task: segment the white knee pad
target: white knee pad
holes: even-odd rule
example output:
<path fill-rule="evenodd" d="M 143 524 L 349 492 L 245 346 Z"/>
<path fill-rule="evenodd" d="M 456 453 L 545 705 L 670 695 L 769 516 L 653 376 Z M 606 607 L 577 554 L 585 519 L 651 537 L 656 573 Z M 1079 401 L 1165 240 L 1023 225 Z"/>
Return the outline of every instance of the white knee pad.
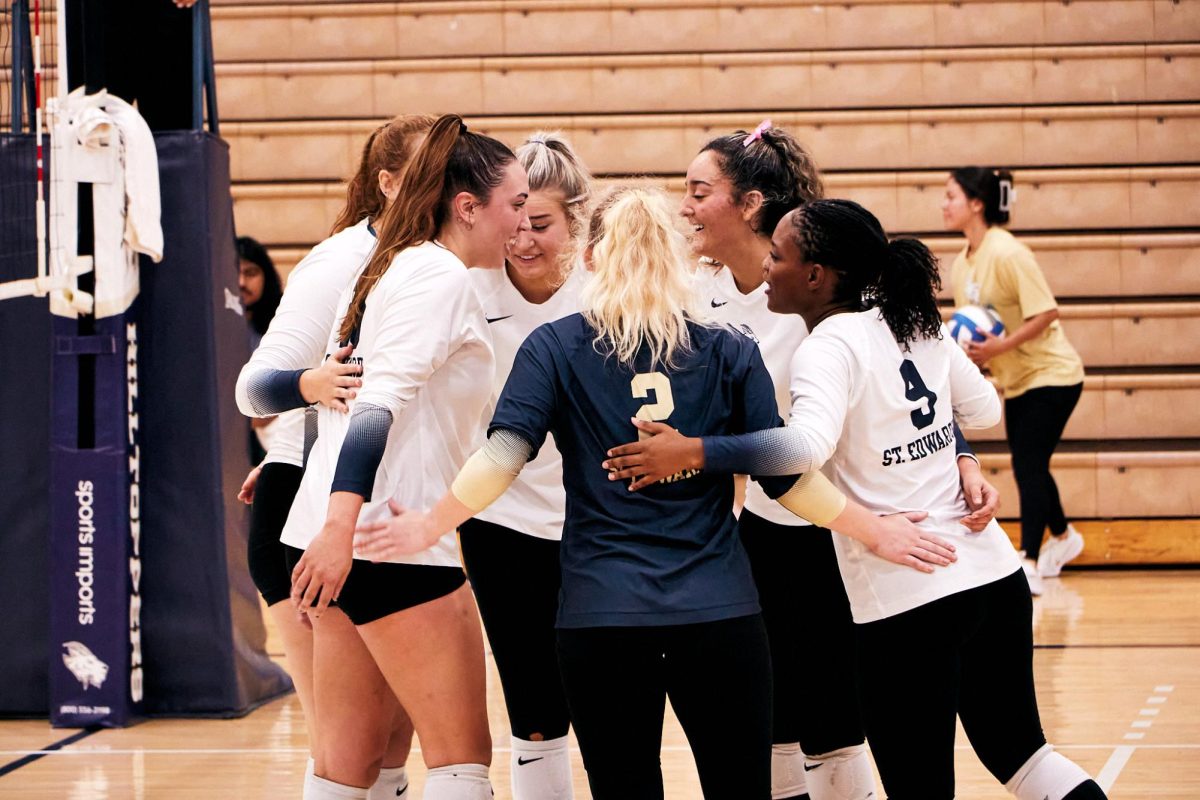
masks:
<path fill-rule="evenodd" d="M 869 754 L 865 743 L 817 755 L 806 755 L 804 766 L 809 794 L 812 800 L 866 800 L 878 797 Z"/>
<path fill-rule="evenodd" d="M 455 764 L 428 770 L 424 793 L 424 800 L 492 800 L 493 795 L 488 775 L 488 766 L 481 764 Z"/>
<path fill-rule="evenodd" d="M 367 795 L 367 800 L 395 800 L 399 797 L 403 797 L 409 783 L 406 766 L 390 768 L 382 768 L 378 777 L 375 782 L 370 788 Z"/>
<path fill-rule="evenodd" d="M 554 739 L 534 742 L 513 737 L 511 760 L 511 786 L 514 800 L 574 800 L 567 736 Z"/>
<path fill-rule="evenodd" d="M 368 789 L 340 784 L 311 774 L 306 777 L 303 795 L 303 800 L 366 800 Z"/>
<path fill-rule="evenodd" d="M 805 777 L 804 764 L 805 755 L 801 750 L 799 743 L 772 745 L 771 772 L 771 795 L 773 800 L 780 800 L 806 794 L 808 791 Z"/>
<path fill-rule="evenodd" d="M 1020 800 L 1061 800 L 1079 785 L 1091 779 L 1090 775 L 1075 763 L 1054 751 L 1052 745 L 1046 744 L 1034 753 L 1005 785 L 1006 789 Z"/>

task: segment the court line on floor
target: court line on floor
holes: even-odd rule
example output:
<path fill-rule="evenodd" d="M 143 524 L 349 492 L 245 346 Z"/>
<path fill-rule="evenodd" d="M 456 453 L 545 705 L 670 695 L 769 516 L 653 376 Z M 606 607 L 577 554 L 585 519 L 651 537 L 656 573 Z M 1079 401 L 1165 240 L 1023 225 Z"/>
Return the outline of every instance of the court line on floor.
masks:
<path fill-rule="evenodd" d="M 49 745 L 45 749 L 36 751 L 0 751 L 4 755 L 14 755 L 24 752 L 24 756 L 16 759 L 0 767 L 0 778 L 20 768 L 36 761 L 48 755 L 62 753 L 62 748 L 88 737 L 103 729 L 96 727 L 82 730 Z M 82 752 L 102 752 L 102 751 L 86 751 Z"/>
<path fill-rule="evenodd" d="M 276 754 L 302 754 L 308 752 L 308 748 L 297 747 L 293 748 L 87 748 L 68 750 L 26 751 L 22 750 L 0 750 L 0 755 L 24 754 L 41 756 L 50 755 L 70 756 L 93 755 L 131 755 L 135 754 L 160 755 L 219 755 L 242 754 L 253 755 Z M 1200 750 L 1200 743 L 1179 743 L 1124 745 L 1112 744 L 1082 744 L 1076 745 L 1056 743 L 1055 748 L 1061 750 L 1111 750 L 1119 748 L 1163 750 L 1168 749 Z M 661 752 L 691 752 L 689 745 L 664 745 Z M 493 753 L 511 753 L 511 747 L 493 747 Z M 967 751 L 974 749 L 969 745 L 956 745 L 955 750 Z M 570 751 L 579 753 L 578 747 L 571 746 Z M 414 747 L 411 752 L 420 753 L 420 747 Z"/>
<path fill-rule="evenodd" d="M 1154 686 L 1152 695 L 1148 697 L 1138 716 L 1130 725 L 1131 730 L 1124 735 L 1125 741 L 1139 741 L 1144 738 L 1146 730 L 1150 728 L 1169 696 L 1174 690 L 1174 685 L 1163 684 Z M 1122 745 L 1116 747 L 1096 778 L 1096 782 L 1105 793 L 1109 792 L 1136 749 L 1146 745 Z"/>
<path fill-rule="evenodd" d="M 1057 643 L 1055 644 L 1035 644 L 1034 649 L 1060 650 L 1075 649 L 1200 649 L 1200 644 L 1170 643 L 1153 644 L 1137 643 L 1115 643 L 1111 644 L 1095 643 L 1085 643 L 1073 644 Z"/>

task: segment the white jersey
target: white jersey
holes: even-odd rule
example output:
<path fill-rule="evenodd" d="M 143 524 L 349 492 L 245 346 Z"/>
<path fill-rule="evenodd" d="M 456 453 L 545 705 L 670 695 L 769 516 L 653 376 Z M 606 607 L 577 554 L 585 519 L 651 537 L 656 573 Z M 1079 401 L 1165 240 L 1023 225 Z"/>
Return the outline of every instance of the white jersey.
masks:
<path fill-rule="evenodd" d="M 489 327 L 465 266 L 453 253 L 429 241 L 400 252 L 368 296 L 354 360 L 362 364 L 363 383 L 349 415 L 319 407 L 319 436 L 310 454 L 303 479 L 280 538 L 287 545 L 305 549 L 323 525 L 339 457 L 354 408 L 361 404 L 387 409 L 392 420 L 383 457 L 375 473 L 370 501 L 364 504 L 357 520 L 362 524 L 390 518 L 389 498 L 410 509 L 430 509 L 447 491 L 456 475 L 476 447 L 492 383 L 494 362 Z M 395 559 L 401 563 L 460 566 L 456 536 L 450 532 L 431 548 L 413 556 Z M 339 323 L 346 313 L 354 286 L 348 286 L 341 296 L 336 317 Z M 338 341 L 336 327 L 328 336 L 327 349 L 332 353 Z"/>
<path fill-rule="evenodd" d="M 260 446 L 266 454 L 262 462 L 263 465 L 270 463 L 283 463 L 302 467 L 303 446 L 305 433 L 305 408 L 295 408 L 280 414 L 263 427 L 255 427 L 253 431 Z"/>
<path fill-rule="evenodd" d="M 833 538 L 855 622 L 864 623 L 899 614 L 951 594 L 999 580 L 1019 569 L 1019 560 L 1006 534 L 994 519 L 982 533 L 972 533 L 958 521 L 969 513 L 960 485 L 953 430 L 955 420 L 963 428 L 987 428 L 999 422 L 1001 406 L 996 391 L 944 329 L 942 340 L 926 339 L 913 343 L 908 353 L 896 341 L 877 310 L 834 315 L 823 321 L 798 349 L 793 364 L 791 424 L 802 427 L 813 449 L 813 460 L 846 495 L 878 514 L 925 509 L 930 517 L 918 526 L 952 542 L 957 549 L 958 562 L 927 574 L 886 561 L 855 540 L 838 535 Z"/>
<path fill-rule="evenodd" d="M 349 286 L 366 263 L 377 241 L 365 219 L 322 241 L 293 269 L 275 315 L 263 339 L 241 371 L 236 386 L 236 398 L 240 411 L 248 416 L 271 416 L 255 409 L 247 390 L 247 383 L 258 373 L 269 370 L 295 370 L 319 366 L 327 351 L 327 345 L 342 293 Z M 280 462 L 303 467 L 304 434 L 303 409 L 286 412 L 270 427 L 275 429 L 290 414 L 290 418 L 282 429 L 272 432 L 271 446 L 264 463 Z"/>
<path fill-rule="evenodd" d="M 471 270 L 472 278 L 486 314 L 495 348 L 496 367 L 491 396 L 484 419 L 486 425 L 510 373 L 517 351 L 528 335 L 542 325 L 579 311 L 579 293 L 585 281 L 585 272 L 578 268 L 571 272 L 564 283 L 550 299 L 540 304 L 531 303 L 524 298 L 508 278 L 506 270 Z M 562 478 L 562 459 L 550 435 L 535 458 L 526 465 L 507 491 L 491 506 L 477 514 L 476 518 L 542 539 L 561 540 L 566 501 Z M 486 438 L 486 426 L 478 440 L 481 446 Z"/>
<path fill-rule="evenodd" d="M 125 312 L 140 291 L 138 253 L 144 253 L 157 263 L 163 256 L 163 235 L 160 218 L 160 194 L 157 154 L 153 137 L 145 122 L 132 105 L 104 92 L 86 96 L 81 88 L 58 101 L 53 137 L 50 228 L 51 252 L 50 272 L 57 275 L 86 272 L 75 264 L 78 251 L 78 185 L 92 185 L 95 290 L 93 312 L 98 319 Z M 61 292 L 51 294 L 51 313 L 72 318 L 78 314 Z"/>
<path fill-rule="evenodd" d="M 781 417 L 787 420 L 792 406 L 790 392 L 791 364 L 797 349 L 809 332 L 800 315 L 777 314 L 767 309 L 766 284 L 762 284 L 746 295 L 738 290 L 731 271 L 725 265 L 716 268 L 702 263 L 697 269 L 697 283 L 702 303 L 711 306 L 712 318 L 740 330 L 758 343 L 762 357 L 774 384 Z M 798 526 L 811 524 L 792 513 L 767 496 L 757 481 L 747 481 L 745 508 L 758 516 L 776 524 Z"/>

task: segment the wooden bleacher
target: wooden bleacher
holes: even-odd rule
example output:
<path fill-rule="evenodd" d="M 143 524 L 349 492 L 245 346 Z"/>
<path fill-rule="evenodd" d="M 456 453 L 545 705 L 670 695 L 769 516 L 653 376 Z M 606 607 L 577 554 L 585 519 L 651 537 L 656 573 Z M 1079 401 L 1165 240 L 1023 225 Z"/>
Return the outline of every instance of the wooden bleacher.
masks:
<path fill-rule="evenodd" d="M 948 266 L 964 241 L 941 231 L 939 203 L 949 168 L 974 162 L 1014 168 L 1019 193 L 1012 227 L 1035 251 L 1061 304 L 1062 324 L 1089 367 L 1084 394 L 1053 464 L 1066 505 L 1089 542 L 1081 564 L 1200 563 L 1200 389 L 1200 3 L 1153 0 L 739 0 L 461 0 L 344 3 L 214 0 L 213 23 L 224 134 L 230 143 L 238 230 L 265 241 L 285 272 L 329 230 L 366 134 L 384 118 L 403 111 L 462 112 L 472 127 L 516 144 L 535 129 L 563 130 L 603 182 L 646 182 L 679 194 L 682 172 L 704 139 L 770 118 L 805 140 L 826 173 L 829 193 L 863 201 L 892 232 L 919 235 Z M 1020 512 L 1001 427 L 970 434 L 1004 498 L 1001 516 L 1011 521 Z"/>

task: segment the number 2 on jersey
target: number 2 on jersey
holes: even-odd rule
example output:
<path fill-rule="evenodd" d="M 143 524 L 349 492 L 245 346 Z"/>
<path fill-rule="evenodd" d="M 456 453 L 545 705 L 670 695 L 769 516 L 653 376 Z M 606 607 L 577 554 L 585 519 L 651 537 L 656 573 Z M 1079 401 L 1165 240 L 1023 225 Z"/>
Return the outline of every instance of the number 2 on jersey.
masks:
<path fill-rule="evenodd" d="M 919 407 L 913 410 L 910 415 L 913 424 L 919 430 L 929 426 L 933 423 L 935 416 L 935 406 L 938 395 L 928 388 L 913 362 L 907 359 L 902 362 L 900 369 L 900 373 L 905 382 L 905 397 L 911 401 L 926 401 L 928 407 L 924 410 Z"/>
<path fill-rule="evenodd" d="M 631 387 L 633 398 L 648 398 L 650 390 L 654 392 L 655 402 L 642 405 L 635 416 L 640 419 L 651 421 L 661 421 L 667 419 L 673 412 L 675 407 L 669 378 L 661 372 L 637 373 L 631 381 Z M 639 438 L 648 438 L 645 432 L 639 431 Z"/>

